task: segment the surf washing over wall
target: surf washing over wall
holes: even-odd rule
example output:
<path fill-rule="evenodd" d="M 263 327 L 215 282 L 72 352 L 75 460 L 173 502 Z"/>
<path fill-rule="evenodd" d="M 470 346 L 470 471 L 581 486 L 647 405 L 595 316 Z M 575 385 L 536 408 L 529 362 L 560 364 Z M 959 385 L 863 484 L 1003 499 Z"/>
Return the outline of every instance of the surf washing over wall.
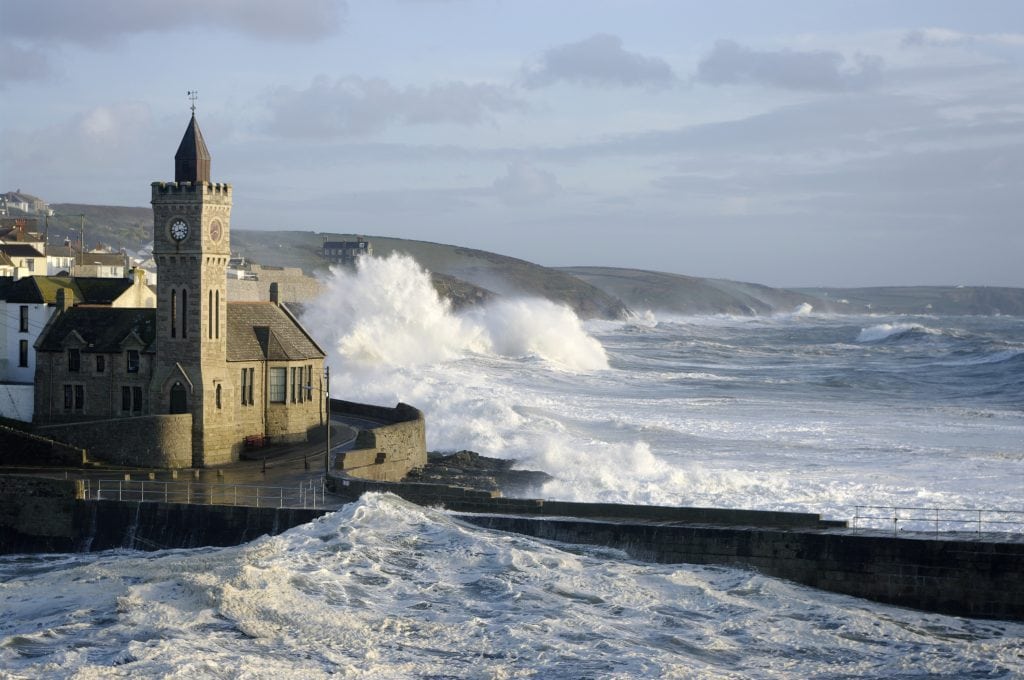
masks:
<path fill-rule="evenodd" d="M 811 511 L 842 519 L 852 517 L 854 505 L 1024 508 L 1024 320 L 1008 318 L 842 316 L 817 314 L 807 305 L 773 317 L 668 317 L 647 312 L 629 321 L 580 321 L 567 309 L 542 299 L 508 298 L 457 314 L 435 293 L 427 273 L 406 256 L 362 260 L 357 272 L 335 269 L 325 283 L 326 293 L 307 310 L 304 320 L 329 351 L 334 396 L 386 404 L 405 401 L 426 411 L 431 450 L 471 449 L 487 455 L 517 459 L 520 467 L 546 470 L 557 478 L 536 493 L 550 498 Z"/>

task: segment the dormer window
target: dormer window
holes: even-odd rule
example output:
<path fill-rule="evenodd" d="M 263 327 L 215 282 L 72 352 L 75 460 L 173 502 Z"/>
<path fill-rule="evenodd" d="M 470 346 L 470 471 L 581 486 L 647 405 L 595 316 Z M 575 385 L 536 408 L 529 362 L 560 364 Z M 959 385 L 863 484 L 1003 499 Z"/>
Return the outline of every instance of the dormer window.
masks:
<path fill-rule="evenodd" d="M 139 371 L 140 360 L 139 351 L 129 349 L 126 354 L 127 356 L 127 373 L 138 373 Z"/>
<path fill-rule="evenodd" d="M 76 348 L 69 348 L 67 352 L 68 370 L 70 372 L 80 372 L 80 350 Z"/>

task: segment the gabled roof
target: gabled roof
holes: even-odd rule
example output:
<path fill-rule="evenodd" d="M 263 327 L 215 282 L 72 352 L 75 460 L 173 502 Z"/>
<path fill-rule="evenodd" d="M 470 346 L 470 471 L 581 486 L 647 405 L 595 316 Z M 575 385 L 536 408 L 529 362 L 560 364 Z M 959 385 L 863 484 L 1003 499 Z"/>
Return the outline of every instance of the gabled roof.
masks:
<path fill-rule="evenodd" d="M 196 119 L 194 112 L 175 155 L 175 182 L 210 182 L 210 173 L 211 157 L 204 140 Z"/>
<path fill-rule="evenodd" d="M 110 305 L 133 284 L 132 280 L 123 278 L 78 277 L 52 276 L 29 276 L 13 282 L 5 288 L 0 287 L 0 292 L 8 302 L 55 304 L 58 290 L 64 290 L 73 295 L 76 303 L 103 305 Z"/>
<path fill-rule="evenodd" d="M 62 351 L 64 339 L 76 332 L 86 344 L 85 351 L 118 353 L 123 350 L 123 343 L 134 333 L 145 345 L 144 351 L 152 351 L 155 337 L 156 310 L 152 309 L 76 306 L 55 317 L 36 343 L 36 348 L 41 351 Z"/>
<path fill-rule="evenodd" d="M 3 252 L 10 257 L 27 257 L 40 258 L 45 256 L 41 253 L 33 246 L 26 243 L 0 243 L 0 252 Z"/>
<path fill-rule="evenodd" d="M 73 296 L 77 293 L 70 279 L 58 277 L 36 276 L 28 276 L 13 282 L 5 292 L 6 302 L 39 304 L 43 303 L 51 304 L 56 303 L 57 291 L 63 289 Z"/>
<path fill-rule="evenodd" d="M 72 279 L 80 294 L 78 299 L 87 304 L 111 304 L 129 288 L 133 285 L 133 280 L 125 278 L 76 277 Z"/>
<path fill-rule="evenodd" d="M 268 302 L 229 302 L 227 306 L 227 361 L 240 361 L 275 360 L 280 361 L 322 358 L 326 355 L 292 316 L 275 304 Z"/>

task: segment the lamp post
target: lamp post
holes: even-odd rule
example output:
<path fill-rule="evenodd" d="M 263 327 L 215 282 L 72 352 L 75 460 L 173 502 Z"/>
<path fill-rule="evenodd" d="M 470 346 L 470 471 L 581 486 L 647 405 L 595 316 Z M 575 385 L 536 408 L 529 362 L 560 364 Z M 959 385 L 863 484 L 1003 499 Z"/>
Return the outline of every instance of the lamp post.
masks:
<path fill-rule="evenodd" d="M 313 390 L 319 390 L 324 394 L 326 434 L 325 439 L 326 444 L 324 470 L 325 479 L 330 469 L 331 439 L 331 415 L 329 389 L 330 381 L 330 371 L 329 366 L 324 366 L 324 388 L 318 388 L 308 384 L 305 388 L 310 394 L 310 399 Z"/>
<path fill-rule="evenodd" d="M 324 369 L 325 385 L 324 393 L 325 401 L 326 425 L 326 440 L 325 463 L 325 481 L 330 469 L 330 458 L 331 448 L 330 444 L 331 438 L 331 415 L 329 389 L 330 391 L 330 375 L 329 366 L 325 365 Z"/>

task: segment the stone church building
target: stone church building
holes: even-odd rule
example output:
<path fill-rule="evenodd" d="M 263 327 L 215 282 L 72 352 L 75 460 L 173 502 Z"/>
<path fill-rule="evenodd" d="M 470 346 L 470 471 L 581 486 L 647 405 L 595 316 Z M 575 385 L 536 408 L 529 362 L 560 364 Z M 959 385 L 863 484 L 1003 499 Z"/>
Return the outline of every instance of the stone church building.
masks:
<path fill-rule="evenodd" d="M 234 462 L 248 441 L 302 441 L 325 424 L 323 372 L 325 353 L 271 290 L 270 302 L 229 302 L 226 275 L 230 253 L 231 184 L 210 182 L 211 158 L 193 113 L 175 157 L 175 181 L 152 183 L 154 255 L 157 271 L 157 309 L 117 309 L 61 304 L 37 342 L 34 419 L 37 425 L 148 417 L 159 431 L 162 416 L 191 414 L 191 465 L 198 467 Z M 117 438 L 117 421 L 110 421 L 110 438 Z"/>

